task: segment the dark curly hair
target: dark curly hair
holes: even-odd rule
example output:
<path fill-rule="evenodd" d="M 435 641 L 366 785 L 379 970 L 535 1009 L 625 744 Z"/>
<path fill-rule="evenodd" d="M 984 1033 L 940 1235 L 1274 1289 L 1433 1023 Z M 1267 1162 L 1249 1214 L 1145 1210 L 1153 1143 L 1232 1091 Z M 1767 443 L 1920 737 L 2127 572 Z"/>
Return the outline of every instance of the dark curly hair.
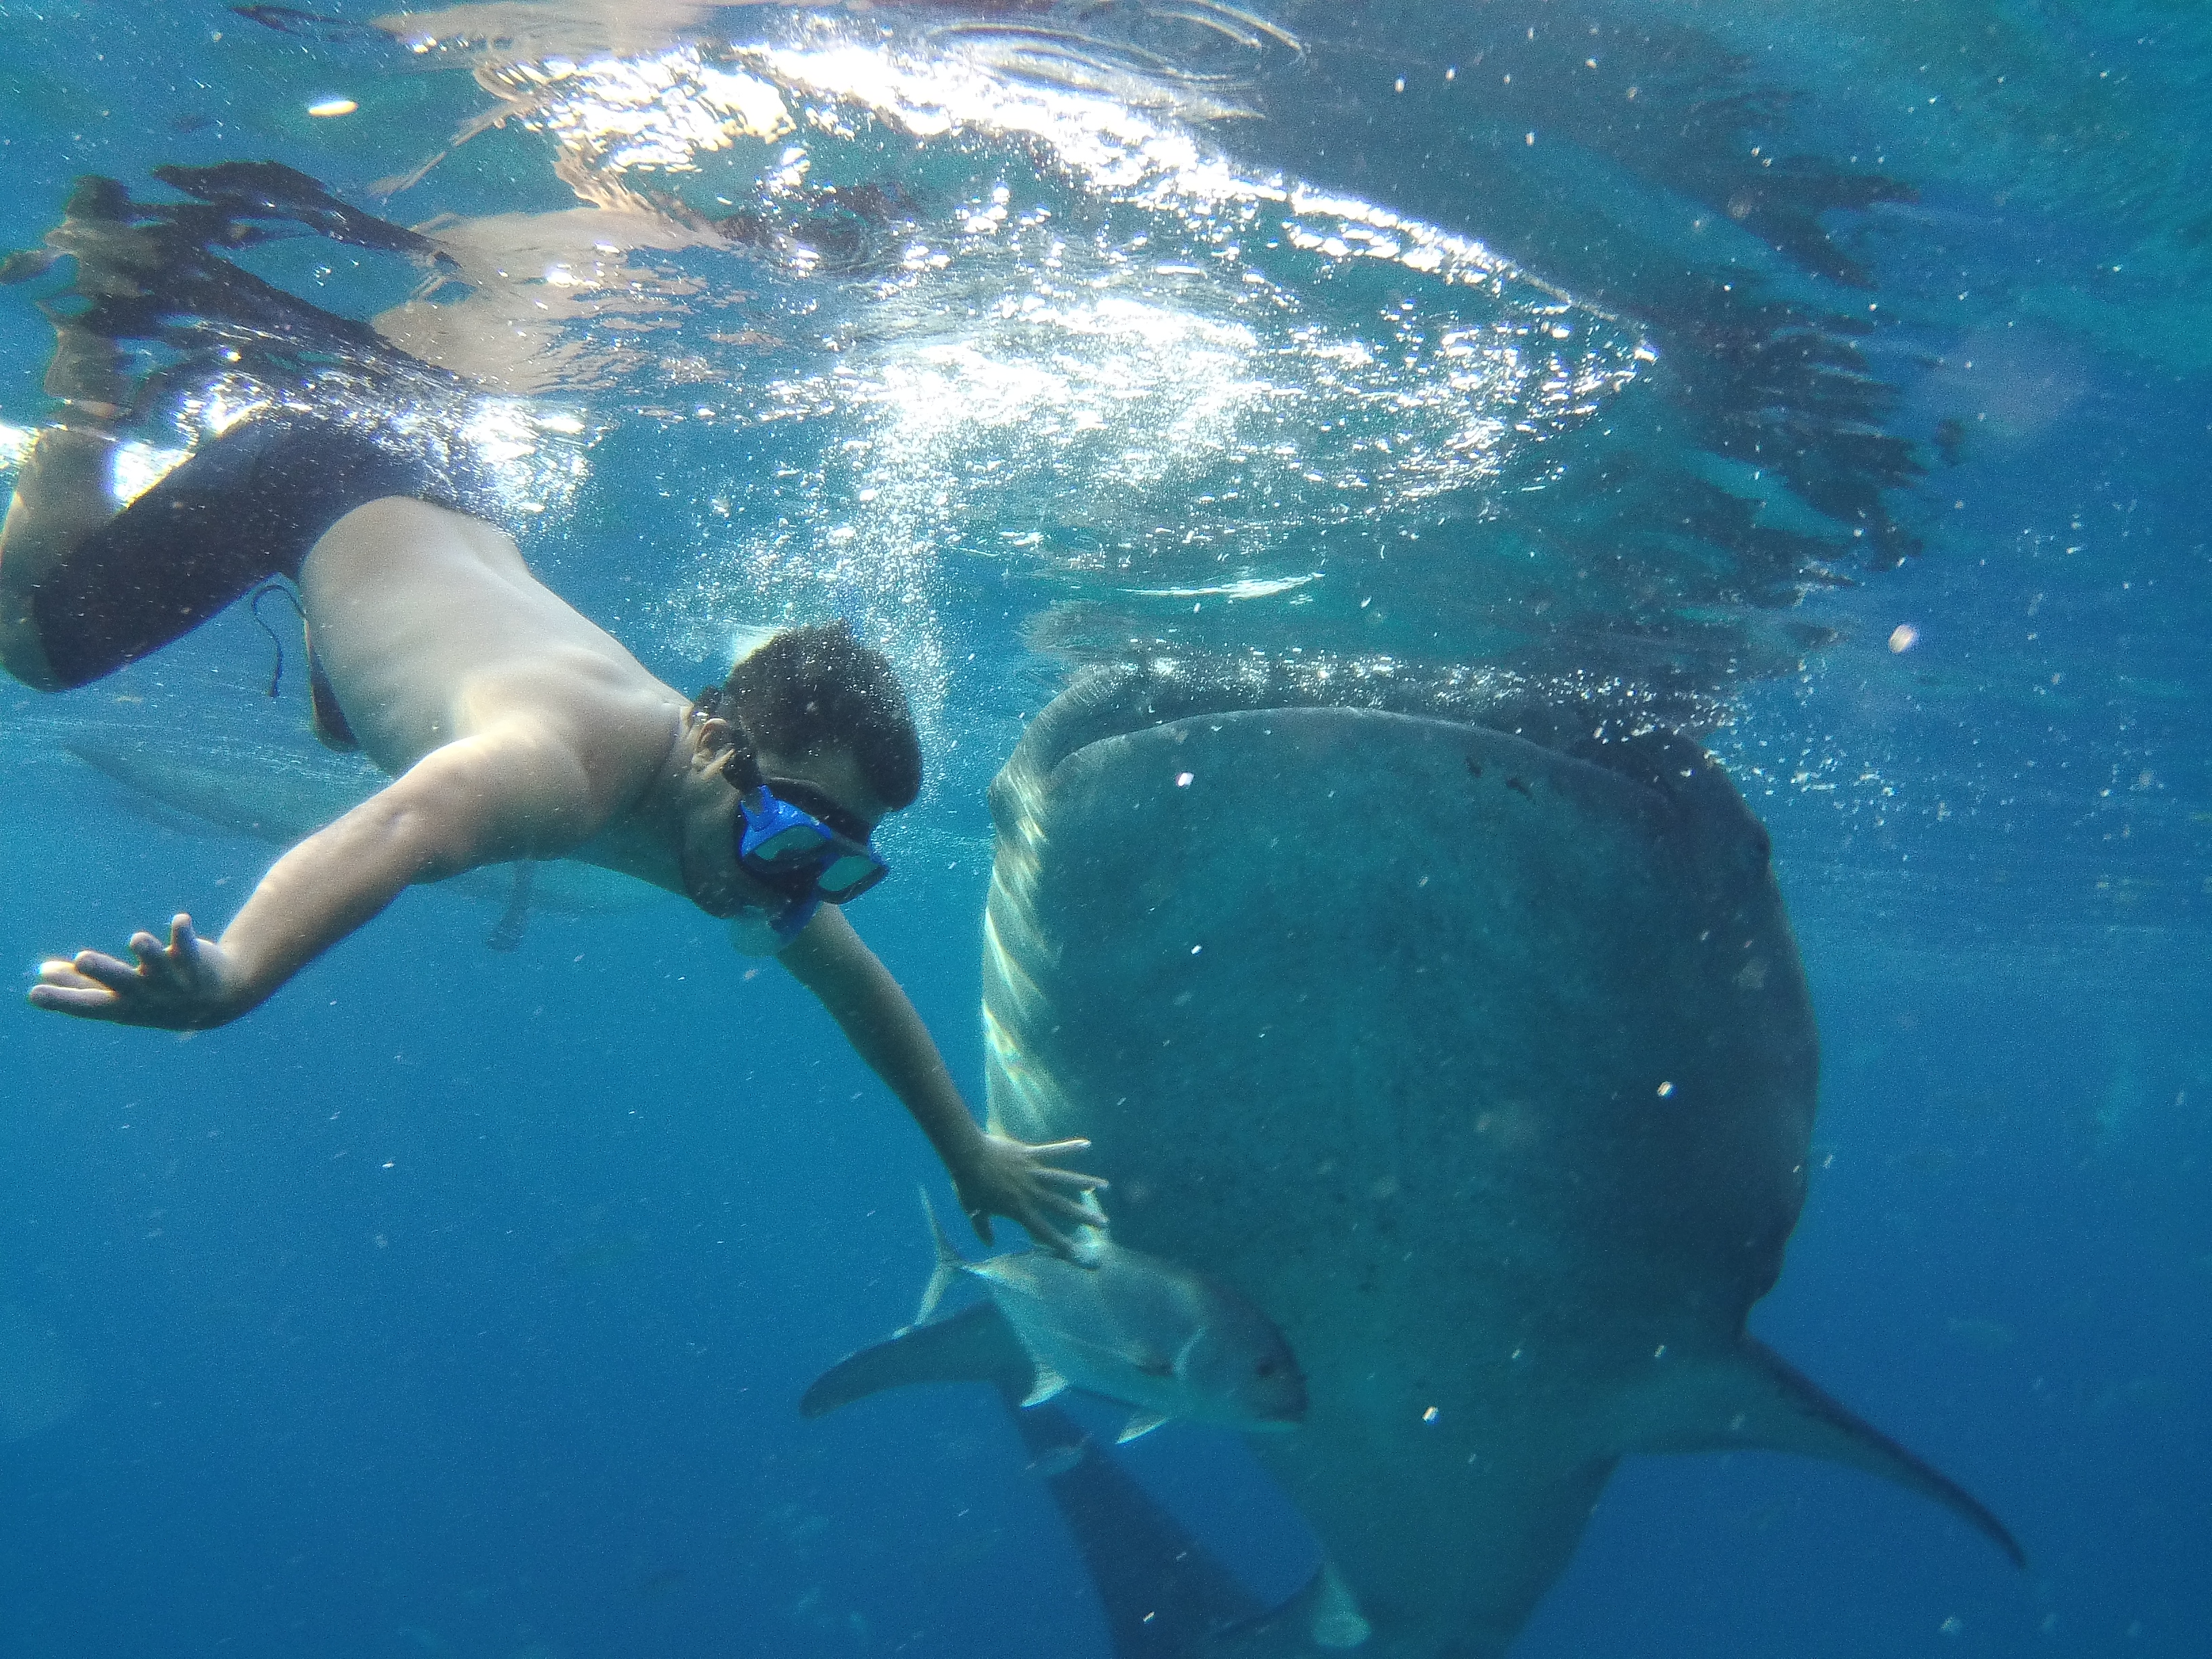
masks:
<path fill-rule="evenodd" d="M 800 758 L 842 748 L 852 754 L 871 793 L 892 811 L 909 806 L 920 793 L 923 775 L 921 750 L 906 695 L 887 656 L 860 642 L 842 619 L 832 623 L 782 629 L 732 666 L 722 691 L 723 708 L 735 715 L 756 744 L 778 753 Z"/>

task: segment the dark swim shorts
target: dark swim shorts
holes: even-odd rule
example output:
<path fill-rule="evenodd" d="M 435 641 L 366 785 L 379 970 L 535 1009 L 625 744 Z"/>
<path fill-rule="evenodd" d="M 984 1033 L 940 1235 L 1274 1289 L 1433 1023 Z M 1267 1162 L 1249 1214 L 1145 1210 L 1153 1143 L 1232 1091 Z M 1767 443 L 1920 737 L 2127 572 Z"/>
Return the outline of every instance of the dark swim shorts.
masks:
<path fill-rule="evenodd" d="M 470 512 L 449 475 L 417 447 L 387 443 L 365 431 L 308 416 L 289 413 L 253 417 L 209 441 L 76 548 L 39 586 L 30 606 L 48 662 L 64 684 L 74 688 L 99 678 L 185 635 L 270 576 L 296 579 L 306 555 L 331 525 L 358 506 L 387 496 L 409 496 Z"/>

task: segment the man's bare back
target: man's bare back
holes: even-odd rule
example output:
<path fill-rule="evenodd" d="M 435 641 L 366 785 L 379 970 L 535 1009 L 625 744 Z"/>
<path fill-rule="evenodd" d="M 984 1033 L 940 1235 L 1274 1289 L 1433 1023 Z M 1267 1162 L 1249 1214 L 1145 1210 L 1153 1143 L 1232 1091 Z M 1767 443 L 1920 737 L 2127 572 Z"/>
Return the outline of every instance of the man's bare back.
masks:
<path fill-rule="evenodd" d="M 362 750 L 394 776 L 455 743 L 476 745 L 520 769 L 507 786 L 522 792 L 508 858 L 569 855 L 617 820 L 665 769 L 681 732 L 689 700 L 648 673 L 624 647 L 535 579 L 510 536 L 484 521 L 426 502 L 391 496 L 360 506 L 336 521 L 307 556 L 299 584 L 315 659 Z"/>

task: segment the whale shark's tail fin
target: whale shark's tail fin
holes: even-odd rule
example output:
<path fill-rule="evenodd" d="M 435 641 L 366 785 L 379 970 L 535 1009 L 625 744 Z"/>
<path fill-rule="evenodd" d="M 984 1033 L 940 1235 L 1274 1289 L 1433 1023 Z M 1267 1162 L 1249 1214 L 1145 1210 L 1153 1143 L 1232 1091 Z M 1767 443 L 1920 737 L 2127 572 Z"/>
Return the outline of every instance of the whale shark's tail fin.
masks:
<path fill-rule="evenodd" d="M 1781 1450 L 1840 1463 L 1883 1477 L 1945 1506 L 1981 1532 L 2021 1568 L 2027 1564 L 2021 1547 L 1991 1510 L 1948 1477 L 1849 1410 L 1771 1350 L 1747 1336 L 1731 1353 L 1707 1364 L 1687 1358 L 1678 1368 L 1655 1367 L 1662 1375 L 1638 1394 L 1621 1451 L 1666 1453 L 1752 1449 Z"/>

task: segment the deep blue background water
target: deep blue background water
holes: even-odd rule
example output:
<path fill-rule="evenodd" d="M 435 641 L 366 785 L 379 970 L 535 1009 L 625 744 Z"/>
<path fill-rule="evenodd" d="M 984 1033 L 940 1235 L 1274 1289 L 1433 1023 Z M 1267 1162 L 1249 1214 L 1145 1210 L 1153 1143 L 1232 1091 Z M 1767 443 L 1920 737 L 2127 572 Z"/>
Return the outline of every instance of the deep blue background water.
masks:
<path fill-rule="evenodd" d="M 1881 68 L 1954 47 L 2104 77 L 2131 42 L 2146 183 L 2086 104 L 2052 106 L 2053 143 L 2004 148 L 2006 94 L 1912 156 L 1922 202 L 1867 235 L 1885 300 L 1917 310 L 1881 362 L 1904 392 L 1899 430 L 1978 407 L 1998 422 L 1913 497 L 1927 554 L 1807 604 L 1846 636 L 1795 672 L 1723 684 L 1730 720 L 1712 739 L 1770 824 L 1821 1019 L 1826 1064 L 1812 1196 L 1756 1331 L 2002 1514 L 2032 1558 L 2020 1576 L 1946 1516 L 1859 1476 L 1766 1455 L 1632 1461 L 1608 1489 L 1577 1561 L 1516 1650 L 1525 1655 L 2197 1655 L 2211 1625 L 2212 1183 L 2212 770 L 2203 740 L 2212 586 L 2199 511 L 2212 444 L 2192 206 L 2172 161 L 2204 131 L 2187 13 L 1957 4 L 1727 23 L 1801 77 L 1801 136 L 1909 143 Z M 1081 1572 L 994 1403 L 952 1393 L 892 1397 L 820 1425 L 797 1421 L 796 1395 L 823 1364 L 907 1317 L 927 1263 L 911 1192 L 935 1173 L 925 1146 L 794 984 L 733 960 L 714 925 L 677 902 L 591 920 L 541 915 L 511 956 L 483 949 L 491 910 L 420 890 L 240 1026 L 184 1040 L 0 1010 L 0 1295 L 59 1334 L 85 1380 L 76 1413 L 0 1451 L 0 1655 L 1102 1654 Z M 399 167 L 481 102 L 461 76 L 251 29 L 214 6 L 8 5 L 0 245 L 34 241 L 75 173 L 267 153 L 352 188 Z M 261 846 L 152 818 L 58 746 L 87 730 L 296 743 L 299 707 L 262 698 L 266 642 L 236 614 L 112 681 L 59 700 L 0 691 L 0 947 L 18 967 L 188 908 L 222 914 L 267 860 Z M 892 843 L 902 876 L 854 914 L 979 1097 L 977 929 L 990 853 L 979 789 L 1058 672 L 1021 644 L 1039 602 L 1084 592 L 1084 575 L 950 556 L 931 572 L 933 792 Z M 817 457 L 853 412 L 722 436 L 641 416 L 647 393 L 627 385 L 581 399 L 605 425 L 586 489 L 525 545 L 554 581 L 678 684 L 715 672 L 692 601 L 707 495 Z M 1309 1547 L 1233 1443 L 1179 1428 L 1127 1449 L 1126 1462 L 1270 1593 L 1298 1581 Z M 494 133 L 395 218 L 572 204 L 523 131 Z M 1480 198 L 1440 210 L 1437 129 L 1374 140 L 1346 186 L 1485 237 Z M 27 304 L 0 298 L 0 420 L 35 425 L 46 331 Z M 338 82 L 395 100 L 351 132 L 298 112 Z M 366 262 L 319 298 L 364 315 L 406 286 Z M 1993 294 L 1962 319 L 1932 308 L 1958 259 Z M 784 307 L 866 304 L 756 272 Z M 2072 308 L 2055 299 L 2110 262 L 2123 286 Z M 2018 166 L 2023 206 L 1989 211 L 1985 175 Z M 1379 13 L 1364 46 L 1385 70 L 1407 36 Z M 1230 623 L 1280 646 L 1308 612 Z M 1366 297 L 1310 283 L 1316 315 Z"/>

